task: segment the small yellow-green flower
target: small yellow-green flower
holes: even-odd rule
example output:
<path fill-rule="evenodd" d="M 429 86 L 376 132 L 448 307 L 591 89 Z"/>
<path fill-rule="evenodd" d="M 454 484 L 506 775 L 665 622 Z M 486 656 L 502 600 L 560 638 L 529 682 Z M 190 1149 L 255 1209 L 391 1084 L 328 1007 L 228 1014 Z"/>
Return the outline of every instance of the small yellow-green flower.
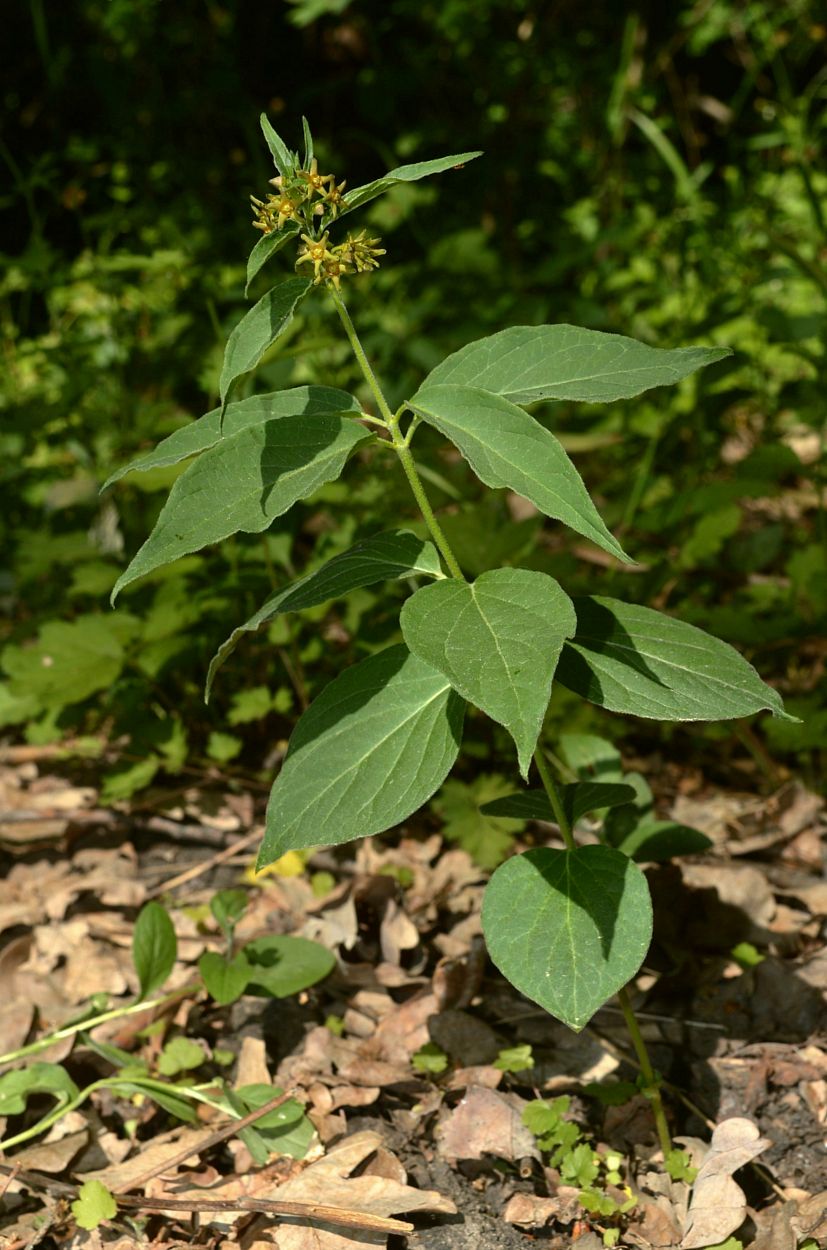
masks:
<path fill-rule="evenodd" d="M 315 207 L 314 212 L 325 212 L 330 211 L 335 219 L 344 204 L 344 198 L 343 194 L 346 183 L 344 179 L 340 184 L 336 185 L 335 180 L 331 179 L 330 185 L 324 195 L 323 202 Z"/>
<path fill-rule="evenodd" d="M 301 237 L 304 247 L 297 258 L 296 264 L 312 263 L 314 267 L 314 283 L 322 282 L 322 267 L 331 261 L 336 261 L 340 259 L 327 247 L 329 235 L 326 231 L 317 241 L 307 234 L 302 234 Z"/>
<path fill-rule="evenodd" d="M 298 177 L 307 184 L 310 192 L 318 194 L 321 198 L 327 194 L 327 184 L 335 185 L 335 179 L 333 174 L 323 175 L 318 173 L 318 164 L 316 158 L 313 158 L 309 170 L 301 170 L 297 171 Z"/>

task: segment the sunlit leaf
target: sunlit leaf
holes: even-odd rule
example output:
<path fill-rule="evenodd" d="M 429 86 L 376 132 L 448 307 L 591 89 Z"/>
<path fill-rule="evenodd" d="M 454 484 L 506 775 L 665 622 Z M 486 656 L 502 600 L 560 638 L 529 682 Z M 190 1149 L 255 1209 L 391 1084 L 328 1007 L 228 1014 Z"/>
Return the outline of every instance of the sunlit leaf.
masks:
<path fill-rule="evenodd" d="M 575 400 L 602 403 L 635 396 L 653 387 L 673 384 L 700 368 L 731 355 L 730 349 L 699 347 L 672 349 L 655 348 L 626 337 L 564 324 L 535 326 L 514 326 L 467 345 L 445 359 L 427 378 L 422 389 L 444 384 L 472 386 L 500 395 L 519 405 L 544 399 Z"/>
<path fill-rule="evenodd" d="M 547 516 L 559 520 L 620 560 L 629 560 L 600 517 L 578 472 L 559 443 L 550 432 L 512 402 L 473 386 L 429 385 L 419 391 L 409 403 L 413 410 L 452 441 L 459 449 L 481 481 L 490 486 L 508 488 L 528 499 Z"/>

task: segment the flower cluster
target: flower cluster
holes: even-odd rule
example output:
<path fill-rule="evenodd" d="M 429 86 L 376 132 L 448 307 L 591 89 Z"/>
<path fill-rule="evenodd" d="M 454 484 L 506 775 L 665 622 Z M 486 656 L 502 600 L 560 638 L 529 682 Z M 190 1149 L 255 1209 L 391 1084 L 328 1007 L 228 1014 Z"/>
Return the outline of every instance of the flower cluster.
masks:
<path fill-rule="evenodd" d="M 337 216 L 344 202 L 345 180 L 337 185 L 333 174 L 319 174 L 317 161 L 314 157 L 308 170 L 300 169 L 288 176 L 278 176 L 270 180 L 270 184 L 277 188 L 276 193 L 269 194 L 265 202 L 251 195 L 254 214 L 253 225 L 266 235 L 281 230 L 287 221 L 296 221 L 309 226 L 314 216 L 328 216 L 332 219 Z"/>
<path fill-rule="evenodd" d="M 330 280 L 338 290 L 341 275 L 366 272 L 378 267 L 378 257 L 385 254 L 378 238 L 369 238 L 364 229 L 355 235 L 349 233 L 344 243 L 330 246 L 328 230 L 316 238 L 313 232 L 336 218 L 344 205 L 345 180 L 337 185 L 334 174 L 319 174 L 317 161 L 314 157 L 308 169 L 297 169 L 269 180 L 276 190 L 263 201 L 251 196 L 254 213 L 253 226 L 267 235 L 280 231 L 289 222 L 296 222 L 308 232 L 300 234 L 302 245 L 296 265 L 312 264 L 315 284 Z M 318 216 L 325 220 L 317 227 L 314 221 Z"/>
<path fill-rule="evenodd" d="M 310 262 L 314 268 L 314 284 L 329 280 L 339 290 L 341 276 L 352 272 L 365 272 L 378 267 L 378 257 L 385 254 L 385 249 L 379 248 L 380 239 L 366 237 L 366 233 L 363 229 L 358 235 L 348 234 L 344 243 L 329 247 L 329 236 L 326 231 L 318 240 L 304 233 L 301 237 L 303 248 L 296 261 L 297 266 Z"/>

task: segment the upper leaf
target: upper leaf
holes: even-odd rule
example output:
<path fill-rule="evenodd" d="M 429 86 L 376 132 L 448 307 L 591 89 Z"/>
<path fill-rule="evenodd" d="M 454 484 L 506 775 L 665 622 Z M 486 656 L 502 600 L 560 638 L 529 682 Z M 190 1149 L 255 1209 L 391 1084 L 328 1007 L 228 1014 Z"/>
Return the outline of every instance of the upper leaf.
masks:
<path fill-rule="evenodd" d="M 288 416 L 313 416 L 323 413 L 360 413 L 362 408 L 352 396 L 338 389 L 311 385 L 257 395 L 227 405 L 224 410 L 223 437 L 228 437 L 249 426 Z M 221 408 L 216 408 L 195 421 L 175 431 L 157 445 L 153 450 L 113 472 L 101 489 L 105 489 L 132 471 L 142 472 L 174 464 L 213 446 L 222 439 Z"/>
<path fill-rule="evenodd" d="M 235 648 L 243 633 L 257 630 L 278 615 L 290 611 L 302 610 L 342 596 L 354 589 L 364 587 L 383 580 L 421 574 L 432 577 L 442 577 L 439 556 L 434 545 L 406 531 L 387 531 L 363 540 L 317 569 L 271 595 L 257 612 L 242 625 L 236 628 L 219 649 L 210 664 L 205 693 L 207 700 L 217 671 Z"/>
<path fill-rule="evenodd" d="M 264 136 L 280 174 L 286 175 L 291 172 L 295 163 L 293 155 L 273 128 L 266 115 L 263 112 L 260 116 L 260 125 Z"/>
<path fill-rule="evenodd" d="M 579 474 L 557 439 L 539 423 L 510 401 L 476 387 L 453 385 L 427 385 L 420 389 L 410 403 L 412 410 L 454 442 L 480 479 L 489 486 L 508 488 L 529 499 L 545 515 L 561 521 L 620 560 L 632 562 L 606 527 L 592 501 Z"/>
<path fill-rule="evenodd" d="M 569 822 L 573 825 L 589 812 L 611 807 L 628 804 L 634 797 L 635 791 L 627 784 L 584 781 L 570 784 L 560 787 L 560 795 L 563 807 Z M 532 789 L 511 794 L 492 801 L 484 805 L 481 810 L 492 815 L 557 822 L 546 791 Z"/>
<path fill-rule="evenodd" d="M 112 600 L 127 584 L 167 563 L 238 532 L 259 533 L 297 501 L 311 494 L 318 486 L 339 476 L 351 451 L 362 441 L 373 436 L 362 425 L 338 416 L 320 415 L 313 418 L 289 417 L 244 429 L 202 453 L 175 482 L 153 531 L 113 588 Z"/>
<path fill-rule="evenodd" d="M 570 851 L 541 848 L 510 858 L 495 872 L 485 892 L 482 913 L 483 927 L 491 959 L 518 990 L 576 1031 L 582 1029 L 600 1007 L 635 975 L 646 954 L 652 933 L 652 908 L 647 881 L 638 867 L 623 853 L 608 847 L 589 845 Z"/>
<path fill-rule="evenodd" d="M 300 719 L 291 738 L 285 762 L 271 792 L 264 840 L 257 860 L 260 869 L 291 849 L 323 844 L 337 844 L 384 831 L 413 813 L 436 791 L 457 757 L 465 706 L 443 675 L 409 652 L 403 644 L 385 650 L 353 666 L 329 684 Z"/>
<path fill-rule="evenodd" d="M 562 324 L 511 327 L 463 347 L 440 363 L 427 378 L 422 389 L 442 384 L 472 385 L 504 397 L 520 405 L 547 399 L 572 400 L 599 403 L 635 396 L 653 387 L 672 384 L 702 367 L 732 354 L 729 349 L 697 347 L 667 350 L 652 347 L 627 337 Z"/>
<path fill-rule="evenodd" d="M 298 234 L 300 227 L 299 222 L 286 222 L 280 231 L 272 231 L 258 239 L 248 258 L 246 276 L 245 295 L 249 294 L 249 289 L 253 280 L 265 263 L 285 245 Z"/>
<path fill-rule="evenodd" d="M 266 293 L 233 329 L 227 341 L 219 383 L 220 398 L 224 401 L 233 382 L 238 378 L 256 367 L 263 355 L 287 328 L 300 301 L 306 296 L 312 285 L 307 278 L 289 277 Z"/>
<path fill-rule="evenodd" d="M 763 682 L 756 671 L 733 647 L 695 627 L 651 609 L 606 598 L 586 597 L 574 599 L 578 622 L 574 639 L 564 647 L 557 674 L 561 683 L 583 697 L 610 710 L 666 721 L 710 721 L 740 718 L 765 709 L 790 721 L 777 692 Z"/>
<path fill-rule="evenodd" d="M 482 155 L 482 151 L 474 151 L 398 166 L 377 180 L 346 192 L 344 196 L 345 206 L 340 215 L 344 215 L 367 203 L 382 194 L 395 184 L 402 182 L 410 182 L 457 167 Z"/>
<path fill-rule="evenodd" d="M 456 691 L 507 728 L 517 745 L 520 770 L 526 776 L 548 704 L 555 668 L 565 639 L 573 634 L 576 622 L 570 599 L 553 579 L 543 573 L 517 569 L 499 569 L 482 574 L 473 584 L 447 579 L 419 589 L 403 606 L 401 617 L 402 634 L 411 651 L 446 675 Z"/>

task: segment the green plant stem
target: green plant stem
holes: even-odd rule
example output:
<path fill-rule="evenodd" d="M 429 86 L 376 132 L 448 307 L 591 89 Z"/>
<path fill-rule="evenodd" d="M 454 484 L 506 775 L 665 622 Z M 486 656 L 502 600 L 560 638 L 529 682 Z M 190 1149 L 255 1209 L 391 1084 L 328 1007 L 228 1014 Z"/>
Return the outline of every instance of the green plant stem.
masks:
<path fill-rule="evenodd" d="M 0 1065 L 5 1065 L 47 1049 L 59 1041 L 83 1031 L 89 1030 L 112 1020 L 154 1009 L 172 1002 L 179 998 L 198 991 L 200 985 L 194 984 L 175 991 L 154 1000 L 134 1002 L 91 1017 L 85 1017 L 64 1026 L 31 1043 L 10 1052 L 0 1055 Z"/>
<path fill-rule="evenodd" d="M 81 1090 L 75 1098 L 60 1104 L 35 1124 L 15 1135 L 0 1141 L 0 1150 L 5 1151 L 45 1132 L 66 1115 L 77 1109 L 94 1093 L 104 1089 L 117 1091 L 119 1086 L 131 1091 L 146 1089 L 151 1094 L 153 1090 L 186 1098 L 203 1103 L 214 1109 L 228 1111 L 227 1103 L 217 1100 L 202 1092 L 203 1089 L 215 1088 L 213 1085 L 183 1087 L 176 1086 L 147 1077 L 126 1078 L 115 1076 L 98 1080 Z M 231 1107 L 230 1114 L 238 1115 Z"/>
<path fill-rule="evenodd" d="M 540 747 L 535 750 L 533 757 L 556 819 L 567 850 L 572 851 L 577 849 L 577 845 L 574 839 L 570 823 L 563 807 L 562 801 L 550 770 Z"/>
<path fill-rule="evenodd" d="M 660 1090 L 660 1084 L 655 1072 L 633 1008 L 627 988 L 623 987 L 617 995 L 647 1089 L 646 1094 L 651 1104 L 659 1141 L 665 1162 L 672 1148 L 672 1144 Z"/>
<path fill-rule="evenodd" d="M 357 361 L 373 394 L 384 422 L 391 435 L 391 443 L 399 458 L 417 503 L 431 535 L 453 578 L 465 580 L 461 569 L 436 518 L 415 465 L 409 445 L 409 439 L 400 430 L 398 414 L 392 412 L 359 338 L 344 301 L 333 286 L 328 287 Z"/>

